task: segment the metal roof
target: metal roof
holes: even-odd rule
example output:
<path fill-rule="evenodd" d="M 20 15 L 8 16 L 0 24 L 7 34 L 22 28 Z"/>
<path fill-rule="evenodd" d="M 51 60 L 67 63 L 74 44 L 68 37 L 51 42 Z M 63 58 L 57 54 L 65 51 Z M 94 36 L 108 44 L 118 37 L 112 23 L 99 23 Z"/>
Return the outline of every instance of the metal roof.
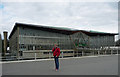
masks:
<path fill-rule="evenodd" d="M 41 25 L 24 24 L 25 23 L 15 23 L 15 25 L 9 37 L 10 39 L 11 37 L 17 28 L 17 27 L 21 27 L 34 29 L 46 31 L 51 32 L 64 34 L 69 35 L 73 34 L 77 32 L 82 32 L 88 35 L 89 36 L 103 35 L 116 35 L 119 33 L 106 33 L 102 32 L 92 31 L 81 30 L 69 28 L 61 27 L 45 26 Z"/>
<path fill-rule="evenodd" d="M 98 35 L 102 36 L 109 35 L 109 36 L 118 35 L 118 33 L 109 33 L 96 31 L 90 30 L 91 31 L 84 30 L 82 30 L 80 31 L 88 35 L 89 36 L 97 36 Z"/>

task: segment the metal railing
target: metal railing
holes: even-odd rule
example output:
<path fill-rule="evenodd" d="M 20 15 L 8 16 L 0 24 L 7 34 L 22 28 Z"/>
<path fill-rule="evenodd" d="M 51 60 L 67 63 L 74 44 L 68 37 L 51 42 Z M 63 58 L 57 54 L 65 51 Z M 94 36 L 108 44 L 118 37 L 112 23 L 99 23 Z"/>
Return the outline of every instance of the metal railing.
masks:
<path fill-rule="evenodd" d="M 78 49 L 78 51 L 70 50 L 61 50 L 61 53 L 59 57 L 61 58 L 68 57 L 75 57 L 90 56 L 96 56 L 103 55 L 107 55 L 120 54 L 117 52 L 120 52 L 120 50 L 108 49 L 100 50 L 102 49 L 90 49 L 86 48 L 88 49 L 83 48 L 82 49 Z M 36 50 L 32 51 L 24 51 L 22 56 L 17 57 L 20 59 L 31 59 L 29 58 L 34 59 L 37 60 L 35 59 L 49 58 L 53 58 L 53 54 L 51 50 Z"/>
<path fill-rule="evenodd" d="M 120 50 L 116 49 L 97 49 L 85 48 L 81 48 L 79 49 L 77 50 L 79 51 L 69 50 L 61 50 L 61 53 L 59 57 L 61 58 L 68 57 L 75 57 L 90 56 L 94 56 L 105 55 L 109 55 L 120 54 Z M 33 50 L 29 51 L 23 51 L 21 56 L 20 54 L 17 56 L 10 56 L 6 58 L 3 59 L 3 61 L 7 60 L 11 61 L 18 60 L 35 59 L 35 60 L 38 59 L 44 59 L 53 58 L 53 54 L 51 50 Z"/>

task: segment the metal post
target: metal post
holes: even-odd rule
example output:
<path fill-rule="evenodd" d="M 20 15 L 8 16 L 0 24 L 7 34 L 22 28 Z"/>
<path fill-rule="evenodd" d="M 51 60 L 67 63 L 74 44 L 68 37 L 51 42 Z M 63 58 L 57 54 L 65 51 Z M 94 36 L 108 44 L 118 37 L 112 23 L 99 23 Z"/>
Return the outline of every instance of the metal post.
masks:
<path fill-rule="evenodd" d="M 78 56 L 78 50 L 77 52 L 77 58 Z"/>
<path fill-rule="evenodd" d="M 118 54 L 118 48 L 117 50 L 117 56 Z"/>
<path fill-rule="evenodd" d="M 107 53 L 107 51 L 105 51 L 105 56 Z"/>
<path fill-rule="evenodd" d="M 98 49 L 98 57 L 100 55 L 100 51 Z"/>
<path fill-rule="evenodd" d="M 84 56 L 84 52 L 82 50 L 82 56 Z"/>
<path fill-rule="evenodd" d="M 50 50 L 49 52 L 49 59 L 50 57 Z"/>
<path fill-rule="evenodd" d="M 111 54 L 112 56 L 113 52 L 111 49 Z"/>
<path fill-rule="evenodd" d="M 92 54 L 93 56 L 94 54 L 94 50 Z"/>
<path fill-rule="evenodd" d="M 18 61 L 20 58 L 20 52 L 18 52 Z"/>
<path fill-rule="evenodd" d="M 62 52 L 62 59 L 63 57 L 63 50 Z"/>
<path fill-rule="evenodd" d="M 36 59 L 36 51 L 35 53 L 35 61 Z"/>
<path fill-rule="evenodd" d="M 73 52 L 73 58 L 74 56 L 74 50 Z"/>

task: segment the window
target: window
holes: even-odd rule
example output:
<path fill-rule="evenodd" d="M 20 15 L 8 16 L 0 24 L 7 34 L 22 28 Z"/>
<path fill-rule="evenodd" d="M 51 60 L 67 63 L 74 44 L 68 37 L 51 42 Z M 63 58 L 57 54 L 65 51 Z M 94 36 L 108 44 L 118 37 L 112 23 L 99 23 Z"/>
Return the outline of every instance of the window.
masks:
<path fill-rule="evenodd" d="M 33 46 L 32 45 L 28 45 L 28 50 L 33 50 Z"/>
<path fill-rule="evenodd" d="M 36 45 L 35 48 L 35 50 L 40 50 L 41 48 L 41 46 L 40 45 Z"/>

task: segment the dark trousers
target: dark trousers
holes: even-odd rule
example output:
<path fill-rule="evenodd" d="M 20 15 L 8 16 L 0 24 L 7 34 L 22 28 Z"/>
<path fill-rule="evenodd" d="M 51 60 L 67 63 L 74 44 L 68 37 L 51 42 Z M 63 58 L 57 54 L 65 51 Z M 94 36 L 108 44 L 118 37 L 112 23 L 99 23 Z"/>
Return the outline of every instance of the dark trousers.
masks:
<path fill-rule="evenodd" d="M 55 63 L 56 69 L 59 69 L 59 57 L 54 56 Z"/>

